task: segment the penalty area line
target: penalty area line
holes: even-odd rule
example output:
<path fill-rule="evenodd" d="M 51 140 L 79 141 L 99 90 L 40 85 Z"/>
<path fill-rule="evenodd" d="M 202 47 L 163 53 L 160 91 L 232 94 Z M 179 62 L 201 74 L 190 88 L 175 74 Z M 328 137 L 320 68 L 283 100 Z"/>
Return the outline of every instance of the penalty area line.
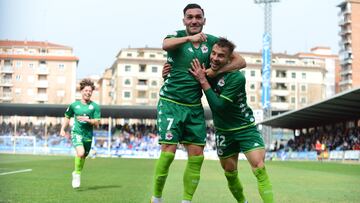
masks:
<path fill-rule="evenodd" d="M 13 174 L 17 173 L 30 172 L 33 170 L 31 169 L 23 169 L 25 170 L 20 170 L 8 172 L 0 173 L 0 175 L 6 175 Z"/>

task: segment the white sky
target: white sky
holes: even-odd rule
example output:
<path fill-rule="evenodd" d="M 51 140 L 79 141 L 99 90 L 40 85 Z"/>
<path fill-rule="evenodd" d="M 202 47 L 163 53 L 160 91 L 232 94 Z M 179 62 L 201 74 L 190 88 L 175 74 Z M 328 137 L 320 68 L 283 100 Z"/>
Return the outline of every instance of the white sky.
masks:
<path fill-rule="evenodd" d="M 252 0 L 120 0 L 0 0 L 0 39 L 47 41 L 73 47 L 75 55 L 80 58 L 77 74 L 78 79 L 89 75 L 100 74 L 114 62 L 116 54 L 123 48 L 131 47 L 135 48 L 147 46 L 152 47 L 161 47 L 162 39 L 169 33 L 184 28 L 182 21 L 182 10 L 189 3 L 198 3 L 204 8 L 207 21 L 203 32 L 219 36 L 223 36 L 233 41 L 237 46 L 237 51 L 247 51 L 256 52 L 261 50 L 262 35 L 264 30 L 264 21 L 263 6 L 256 4 Z M 342 0 L 281 0 L 272 6 L 273 15 L 272 22 L 273 52 L 286 52 L 292 54 L 309 51 L 313 46 L 329 46 L 334 54 L 338 53 L 339 30 L 337 14 L 340 10 L 337 6 Z"/>

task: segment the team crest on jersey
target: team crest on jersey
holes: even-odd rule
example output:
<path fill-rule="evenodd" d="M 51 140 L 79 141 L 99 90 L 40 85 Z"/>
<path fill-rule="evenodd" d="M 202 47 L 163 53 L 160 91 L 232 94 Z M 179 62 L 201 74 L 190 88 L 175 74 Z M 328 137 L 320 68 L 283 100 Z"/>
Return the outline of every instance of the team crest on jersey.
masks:
<path fill-rule="evenodd" d="M 223 153 L 222 149 L 217 148 L 219 149 L 217 149 L 217 153 L 219 156 L 223 155 Z"/>
<path fill-rule="evenodd" d="M 223 87 L 225 84 L 224 78 L 221 78 L 218 82 L 218 86 Z"/>
<path fill-rule="evenodd" d="M 89 105 L 89 109 L 91 110 L 95 108 L 94 107 L 93 105 Z"/>
<path fill-rule="evenodd" d="M 167 140 L 171 140 L 173 137 L 172 133 L 170 132 L 172 131 L 167 131 L 166 135 L 165 136 L 166 141 Z"/>
<path fill-rule="evenodd" d="M 201 47 L 202 53 L 207 53 L 208 52 L 208 48 L 204 43 Z"/>

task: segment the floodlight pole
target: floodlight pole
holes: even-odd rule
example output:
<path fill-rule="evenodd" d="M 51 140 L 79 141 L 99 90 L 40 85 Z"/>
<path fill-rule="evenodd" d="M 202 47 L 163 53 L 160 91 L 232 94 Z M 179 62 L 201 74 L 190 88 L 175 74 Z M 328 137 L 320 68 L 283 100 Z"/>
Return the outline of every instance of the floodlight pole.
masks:
<path fill-rule="evenodd" d="M 271 111 L 271 73 L 272 55 L 271 57 L 272 49 L 272 10 L 271 3 L 279 2 L 281 0 L 253 0 L 257 4 L 264 4 L 264 32 L 263 36 L 262 63 L 262 104 L 264 120 L 270 118 L 272 114 Z M 271 127 L 267 126 L 262 126 L 262 132 L 267 146 L 270 146 L 272 133 L 271 132 Z"/>

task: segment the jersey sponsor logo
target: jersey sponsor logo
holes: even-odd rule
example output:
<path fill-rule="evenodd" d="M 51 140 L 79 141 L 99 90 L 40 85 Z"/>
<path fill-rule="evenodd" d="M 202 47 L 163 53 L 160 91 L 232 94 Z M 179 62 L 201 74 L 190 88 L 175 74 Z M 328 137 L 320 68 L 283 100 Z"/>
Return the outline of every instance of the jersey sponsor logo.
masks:
<path fill-rule="evenodd" d="M 173 137 L 172 133 L 170 132 L 172 131 L 167 131 L 166 135 L 165 136 L 166 141 L 167 140 L 171 140 Z"/>
<path fill-rule="evenodd" d="M 89 109 L 91 110 L 95 108 L 94 107 L 93 105 L 89 105 Z"/>
<path fill-rule="evenodd" d="M 189 46 L 188 50 L 193 53 L 194 52 L 192 48 L 190 47 Z"/>
<path fill-rule="evenodd" d="M 218 82 L 218 86 L 223 87 L 225 84 L 224 78 L 222 77 Z"/>
<path fill-rule="evenodd" d="M 208 48 L 204 43 L 201 47 L 202 53 L 206 53 L 210 50 Z"/>

